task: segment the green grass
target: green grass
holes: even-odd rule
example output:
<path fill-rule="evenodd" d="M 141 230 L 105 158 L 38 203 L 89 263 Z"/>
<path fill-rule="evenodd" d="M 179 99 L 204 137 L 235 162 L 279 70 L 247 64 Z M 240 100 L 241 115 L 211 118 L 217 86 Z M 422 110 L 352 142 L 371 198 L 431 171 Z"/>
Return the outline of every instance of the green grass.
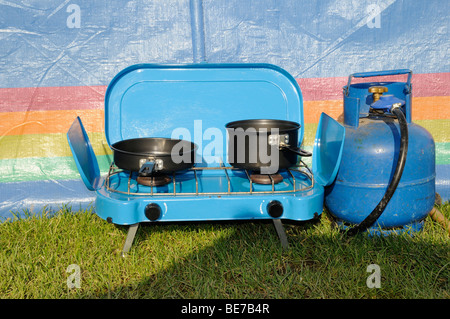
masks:
<path fill-rule="evenodd" d="M 326 211 L 318 222 L 298 225 L 285 224 L 290 244 L 289 251 L 283 251 L 272 223 L 221 223 L 153 224 L 140 227 L 129 255 L 123 259 L 120 254 L 126 236 L 127 228 L 106 223 L 90 211 L 72 213 L 70 209 L 63 209 L 50 217 L 45 214 L 0 223 L 0 298 L 259 298 L 352 298 L 415 298 L 450 299 L 449 289 L 450 245 L 449 236 L 442 227 L 428 217 L 423 231 L 414 236 L 400 235 L 370 239 L 365 233 L 349 239 L 338 232 Z M 366 267 L 371 264 L 379 264 L 381 275 L 381 288 L 368 288 L 366 282 L 369 274 Z M 79 265 L 81 272 L 81 287 L 68 289 L 67 280 L 70 274 L 65 271 L 71 263 Z M 439 209 L 450 218 L 450 204 L 446 204 Z"/>

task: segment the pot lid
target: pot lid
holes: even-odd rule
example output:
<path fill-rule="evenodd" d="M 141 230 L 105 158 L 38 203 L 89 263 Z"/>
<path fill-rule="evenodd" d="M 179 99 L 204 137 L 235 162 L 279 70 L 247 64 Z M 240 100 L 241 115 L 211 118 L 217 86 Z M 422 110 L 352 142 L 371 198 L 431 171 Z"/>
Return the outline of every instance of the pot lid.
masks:
<path fill-rule="evenodd" d="M 276 119 L 293 121 L 300 124 L 299 135 L 299 144 L 303 138 L 303 101 L 300 89 L 295 79 L 286 71 L 276 66 L 268 64 L 201 64 L 173 65 L 140 64 L 128 67 L 115 76 L 107 88 L 105 99 L 105 134 L 109 145 L 125 139 L 145 137 L 160 137 L 179 138 L 192 141 L 201 149 L 206 147 L 210 140 L 222 135 L 221 147 L 216 147 L 215 155 L 223 157 L 226 151 L 226 122 L 256 118 Z"/>
<path fill-rule="evenodd" d="M 313 149 L 312 162 L 312 169 L 314 176 L 316 182 L 323 186 L 327 186 L 333 183 L 340 166 L 345 136 L 345 127 L 340 124 L 335 120 L 323 112 L 320 118 Z"/>

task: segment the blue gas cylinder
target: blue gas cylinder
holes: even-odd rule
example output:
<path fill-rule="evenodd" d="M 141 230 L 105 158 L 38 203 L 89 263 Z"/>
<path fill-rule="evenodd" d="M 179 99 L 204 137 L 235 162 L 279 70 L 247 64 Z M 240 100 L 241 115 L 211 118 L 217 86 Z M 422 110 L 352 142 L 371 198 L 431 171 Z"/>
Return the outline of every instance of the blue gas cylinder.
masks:
<path fill-rule="evenodd" d="M 411 122 L 411 70 L 397 70 L 351 74 L 348 83 L 344 88 L 344 124 L 346 132 L 341 164 L 334 183 L 326 188 L 325 204 L 330 213 L 335 216 L 340 225 L 347 227 L 361 223 L 379 203 L 385 193 L 394 172 L 399 154 L 400 130 L 396 117 L 388 113 L 378 113 L 370 108 L 371 104 L 388 94 L 405 102 L 402 108 L 406 118 L 409 140 L 405 165 L 400 181 L 391 199 L 381 215 L 368 231 L 374 234 L 381 234 L 406 231 L 413 232 L 422 229 L 424 219 L 432 209 L 435 201 L 435 143 L 430 133 L 422 127 Z M 371 82 L 351 84 L 352 78 L 391 75 L 395 74 L 408 74 L 408 80 L 404 82 Z"/>

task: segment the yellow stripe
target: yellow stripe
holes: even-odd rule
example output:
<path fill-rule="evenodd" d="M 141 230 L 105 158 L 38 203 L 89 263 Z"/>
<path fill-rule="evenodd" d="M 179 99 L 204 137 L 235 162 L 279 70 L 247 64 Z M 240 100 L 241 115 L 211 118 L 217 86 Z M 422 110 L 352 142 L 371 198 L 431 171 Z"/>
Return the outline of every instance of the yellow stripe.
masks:
<path fill-rule="evenodd" d="M 422 120 L 412 121 L 415 123 L 423 127 L 431 133 L 436 143 L 437 142 L 450 142 L 450 119 L 444 119 L 440 120 Z"/>
<path fill-rule="evenodd" d="M 13 135 L 0 137 L 0 159 L 39 157 L 61 157 L 72 156 L 65 133 L 56 133 L 54 134 L 43 134 Z M 450 142 L 450 119 L 442 120 L 428 120 L 412 121 L 415 123 L 422 126 L 431 133 L 436 143 L 441 142 Z M 99 156 L 112 154 L 112 153 L 107 143 L 103 132 L 90 132 L 88 134 L 95 153 Z M 304 145 L 313 145 L 318 123 L 305 123 Z"/>
<path fill-rule="evenodd" d="M 86 131 L 91 132 L 102 132 L 104 129 L 104 111 L 101 109 L 92 109 L 88 110 L 70 110 L 48 111 L 11 112 L 0 113 L 0 136 L 13 135 L 41 134 L 58 133 L 66 133 L 77 116 L 81 118 Z"/>
<path fill-rule="evenodd" d="M 72 156 L 72 154 L 67 139 L 66 134 L 60 133 L 56 134 L 41 134 L 19 135 L 4 136 L 0 138 L 0 159 L 36 157 L 63 157 Z M 103 133 L 91 132 L 88 135 L 95 153 L 99 156 L 103 155 L 112 154 L 111 150 L 110 150 Z"/>

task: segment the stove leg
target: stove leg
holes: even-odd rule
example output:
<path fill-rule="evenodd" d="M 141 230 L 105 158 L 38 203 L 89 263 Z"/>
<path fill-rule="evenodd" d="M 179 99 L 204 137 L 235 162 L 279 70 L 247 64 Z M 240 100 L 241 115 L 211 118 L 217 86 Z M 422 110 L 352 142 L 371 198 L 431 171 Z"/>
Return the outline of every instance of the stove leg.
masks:
<path fill-rule="evenodd" d="M 126 256 L 130 249 L 136 234 L 139 224 L 140 223 L 135 223 L 137 224 L 130 225 L 123 249 L 121 254 L 122 256 L 123 257 L 127 257 Z"/>
<path fill-rule="evenodd" d="M 284 228 L 280 219 L 273 219 L 273 223 L 277 232 L 279 238 L 281 242 L 283 249 L 288 249 L 289 247 L 287 236 Z"/>

